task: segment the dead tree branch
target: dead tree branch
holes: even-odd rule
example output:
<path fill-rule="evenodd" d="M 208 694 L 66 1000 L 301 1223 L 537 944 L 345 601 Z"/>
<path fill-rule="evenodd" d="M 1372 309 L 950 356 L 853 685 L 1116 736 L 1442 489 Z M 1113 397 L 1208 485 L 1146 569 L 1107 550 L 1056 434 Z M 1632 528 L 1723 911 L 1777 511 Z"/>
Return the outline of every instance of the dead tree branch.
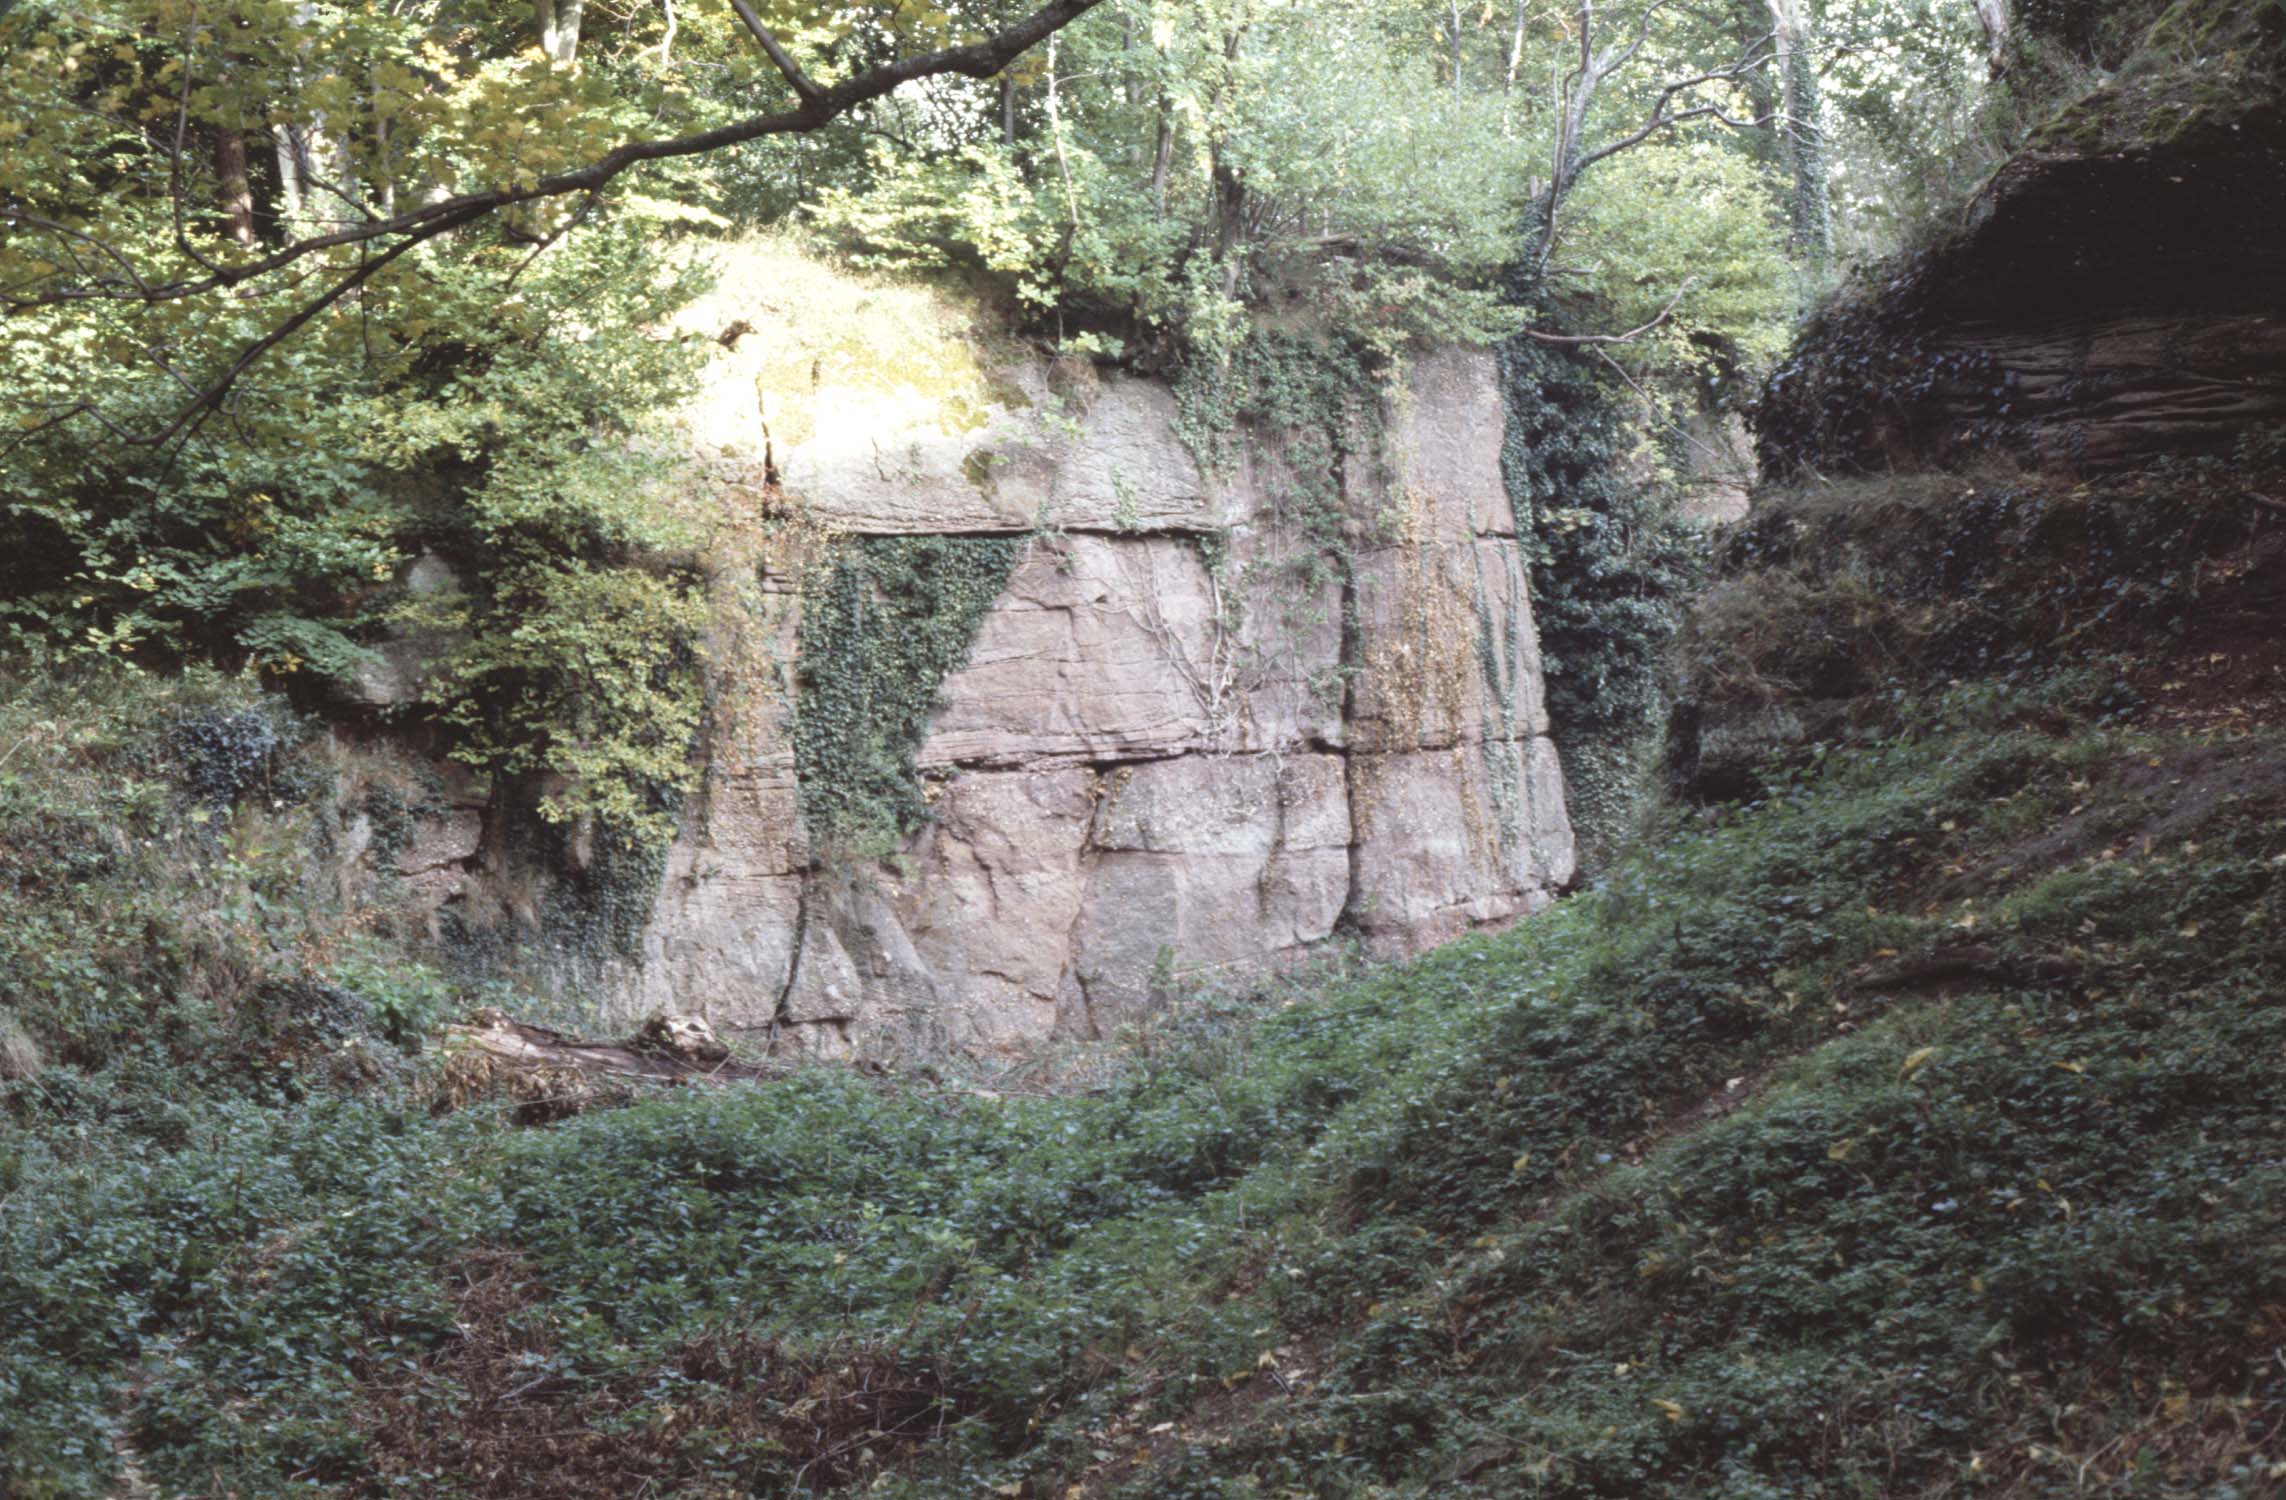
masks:
<path fill-rule="evenodd" d="M 1568 347 L 1607 346 L 1625 344 L 1653 331 L 1669 320 L 1695 281 L 1687 277 L 1663 310 L 1652 319 L 1636 328 L 1617 335 L 1557 335 L 1529 329 L 1523 330 L 1524 336 L 1545 344 Z"/>

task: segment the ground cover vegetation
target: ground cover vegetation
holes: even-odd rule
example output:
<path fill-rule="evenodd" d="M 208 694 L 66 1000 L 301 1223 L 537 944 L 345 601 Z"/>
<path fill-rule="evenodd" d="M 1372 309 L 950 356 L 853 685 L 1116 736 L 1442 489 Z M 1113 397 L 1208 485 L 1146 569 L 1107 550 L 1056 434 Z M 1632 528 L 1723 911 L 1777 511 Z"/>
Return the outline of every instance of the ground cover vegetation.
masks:
<path fill-rule="evenodd" d="M 2280 1203 L 2278 949 L 2286 774 L 2274 728 L 2100 723 L 2109 681 L 2080 673 L 1939 694 L 1878 743 L 1830 746 L 1737 807 L 1623 859 L 1598 890 L 1507 936 L 1471 940 L 1267 1016 L 1202 1013 L 1097 1095 L 1000 1100 L 822 1070 L 762 1088 L 688 1094 L 522 1131 L 483 1109 L 433 1115 L 404 1051 L 431 997 L 395 998 L 393 1032 L 354 972 L 333 1001 L 153 974 L 108 1051 L 35 1002 L 23 1023 L 60 1057 L 7 1089 L 8 1464 L 23 1493 L 104 1493 L 121 1464 L 173 1491 L 551 1494 L 646 1478 L 662 1493 L 809 1493 L 1357 1494 L 2076 1493 L 2091 1472 L 2122 1493 L 2259 1494 L 2275 1486 Z M 237 929 L 242 953 L 321 913 L 284 892 Z M 154 830 L 215 815 L 196 782 L 143 792 Z M 58 730 L 34 746 L 92 768 L 136 746 Z M 11 972 L 48 961 L 37 930 L 13 944 Z M 277 826 L 260 799 L 232 815 L 239 831 Z M 167 860 L 227 861 L 191 836 Z M 112 855 L 114 883 L 161 855 Z M 51 819 L 19 808 L 8 846 Z"/>
<path fill-rule="evenodd" d="M 2064 95 L 2118 64 L 2156 8 L 1876 3 L 1554 8 L 1383 0 L 1115 0 L 1041 10 L 1042 31 L 1004 5 L 390 7 L 0 4 L 0 631 L 0 1491 L 12 1495 L 1742 1496 L 2265 1496 L 2286 1487 L 2285 1073 L 2286 755 L 2272 611 L 2277 440 L 2099 485 L 2020 471 L 1793 481 L 1711 557 L 1675 512 L 1685 421 L 1736 405 L 1842 266 L 1914 243 Z M 486 1002 L 528 1017 L 564 1004 L 428 966 L 390 888 L 336 880 L 351 807 L 382 842 L 410 837 L 418 777 L 369 785 L 329 720 L 392 629 L 434 629 L 452 645 L 389 717 L 488 776 L 558 839 L 581 829 L 654 871 L 706 704 L 700 557 L 713 526 L 648 440 L 688 386 L 693 349 L 657 332 L 703 278 L 708 238 L 786 222 L 865 268 L 987 285 L 1037 341 L 1175 378 L 1203 453 L 1235 422 L 1271 422 L 1327 467 L 1414 340 L 1498 341 L 1558 733 L 1607 863 L 1593 885 L 1530 925 L 1301 993 L 1196 998 L 1095 1092 L 1003 1098 L 947 1078 L 814 1069 L 762 1086 L 690 1087 L 553 1123 L 459 1085 L 440 1024 Z M 927 812 L 908 765 L 932 690 L 1021 538 L 853 545 L 815 570 L 808 817 L 867 854 Z M 1679 800 L 1643 807 L 1680 642 Z M 793 123 L 588 179 L 627 144 L 738 135 L 780 108 Z M 1339 570 L 1348 541 L 1326 508 L 1309 566 Z M 415 589 L 417 558 L 449 564 L 451 589 Z"/>

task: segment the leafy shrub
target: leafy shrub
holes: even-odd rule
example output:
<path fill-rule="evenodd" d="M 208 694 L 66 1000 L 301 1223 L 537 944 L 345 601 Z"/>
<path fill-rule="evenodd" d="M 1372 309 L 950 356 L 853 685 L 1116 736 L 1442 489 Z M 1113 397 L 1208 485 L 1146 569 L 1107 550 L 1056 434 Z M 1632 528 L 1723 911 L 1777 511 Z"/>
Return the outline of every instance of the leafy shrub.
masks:
<path fill-rule="evenodd" d="M 700 588 L 688 578 L 658 577 L 637 567 L 607 567 L 569 560 L 503 570 L 490 576 L 479 628 L 437 674 L 444 719 L 464 731 L 454 755 L 491 774 L 533 789 L 532 809 L 552 824 L 586 817 L 601 824 L 607 837 L 662 849 L 674 830 L 669 812 L 689 779 L 702 699 L 697 643 L 704 608 Z"/>

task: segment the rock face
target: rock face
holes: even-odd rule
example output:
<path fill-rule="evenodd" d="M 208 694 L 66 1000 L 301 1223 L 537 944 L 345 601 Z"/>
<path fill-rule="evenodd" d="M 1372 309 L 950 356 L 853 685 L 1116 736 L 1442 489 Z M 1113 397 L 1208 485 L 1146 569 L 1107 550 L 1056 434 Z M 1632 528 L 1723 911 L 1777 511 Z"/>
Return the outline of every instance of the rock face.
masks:
<path fill-rule="evenodd" d="M 2223 452 L 2247 428 L 2286 420 L 2286 11 L 2229 0 L 2178 0 L 2125 67 L 2050 122 L 1976 194 L 1954 234 L 1814 323 L 1766 391 L 1757 420 L 1766 472 L 1863 471 L 1952 463 L 1998 449 L 2040 468 L 2100 472 L 2167 455 Z"/>
<path fill-rule="evenodd" d="M 1338 566 L 1299 512 L 1277 434 L 1244 434 L 1224 472 L 1206 472 L 1180 434 L 1178 404 L 1165 384 L 995 349 L 954 311 L 896 290 L 900 347 L 858 349 L 772 310 L 748 277 L 690 314 L 700 330 L 742 323 L 692 414 L 690 442 L 715 487 L 772 518 L 717 546 L 716 710 L 703 789 L 687 809 L 641 950 L 615 1001 L 628 1017 L 666 1009 L 703 1016 L 720 1031 L 839 1054 L 1008 1046 L 1114 1029 L 1183 980 L 1242 979 L 1348 933 L 1379 954 L 1406 953 L 1537 909 L 1573 872 L 1562 782 L 1546 721 L 1530 602 L 1498 464 L 1501 412 L 1490 355 L 1448 350 L 1417 359 L 1383 414 L 1377 453 L 1340 476 Z M 853 537 L 946 533 L 1027 534 L 1018 563 L 942 692 L 915 759 L 933 816 L 885 859 L 820 849 L 804 825 L 794 735 L 804 576 Z"/>

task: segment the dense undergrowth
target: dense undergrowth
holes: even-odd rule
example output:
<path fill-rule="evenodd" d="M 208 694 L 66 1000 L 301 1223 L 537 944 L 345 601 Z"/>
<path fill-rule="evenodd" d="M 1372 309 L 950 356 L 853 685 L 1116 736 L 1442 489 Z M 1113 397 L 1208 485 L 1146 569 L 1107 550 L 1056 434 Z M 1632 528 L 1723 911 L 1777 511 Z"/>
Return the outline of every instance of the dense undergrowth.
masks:
<path fill-rule="evenodd" d="M 325 913 L 282 889 L 218 907 L 216 958 L 135 972 L 120 949 L 81 945 L 134 1024 L 109 1041 L 29 979 L 70 947 L 10 936 L 10 992 L 50 1065 L 0 1095 L 0 1470 L 18 1496 L 107 1494 L 124 1463 L 171 1493 L 655 1494 L 1194 1495 L 1706 1495 L 2261 1494 L 2277 1486 L 2286 1195 L 2286 1016 L 2271 1002 L 2286 964 L 2286 750 L 2266 731 L 2195 745 L 2120 729 L 2055 731 L 2089 707 L 2069 678 L 2037 699 L 1963 689 L 1886 744 L 1851 750 L 1622 862 L 1598 889 L 1510 935 L 1474 939 L 1265 1016 L 1205 1009 L 1101 1094 L 999 1100 L 821 1070 L 766 1087 L 688 1094 L 523 1132 L 482 1111 L 437 1117 L 387 1021 L 426 1019 L 379 974 L 337 969 L 331 1006 L 281 996 L 278 933 Z M 226 816 L 176 778 L 140 791 L 148 855 L 9 803 L 10 900 L 86 925 L 170 837 L 172 869 L 219 869 L 284 811 L 242 800 Z M 106 733 L 42 736 L 56 766 L 117 770 L 175 731 L 98 718 Z M 155 936 L 208 920 L 182 904 L 119 917 Z M 86 868 L 21 860 L 38 837 L 89 850 Z M 306 975 L 333 949 L 294 949 Z"/>
<path fill-rule="evenodd" d="M 1897 733 L 1932 683 L 1975 681 L 2021 691 L 2064 666 L 2108 677 L 2098 714 L 2115 722 L 2139 713 L 2169 673 L 2152 670 L 2202 641 L 2211 659 L 2256 662 L 2271 633 L 2269 578 L 2286 546 L 2286 531 L 2257 495 L 2286 476 L 2286 432 L 2258 428 L 2242 436 L 2231 455 L 2175 460 L 2112 478 L 2065 483 L 1996 459 L 1962 472 L 1803 483 L 1764 494 L 1752 519 L 1727 534 L 1679 644 L 1687 714 L 1669 752 L 1678 781 L 1701 799 L 1749 796 L 1770 765 L 1799 764 L 1818 744 L 1875 741 Z M 2260 693 L 2229 706 L 2237 718 L 2261 717 Z"/>
<path fill-rule="evenodd" d="M 0 1481 L 9 1497 L 163 1494 L 1142 1496 L 2265 1496 L 2286 1488 L 2286 1011 L 2286 750 L 2274 696 L 2224 702 L 2171 678 L 2235 656 L 2276 675 L 2265 582 L 2277 524 L 2241 495 L 2278 457 L 2258 438 L 2238 457 L 2077 488 L 2014 472 L 1870 481 L 1767 499 L 1685 637 L 1702 699 L 1794 715 L 1734 804 L 1665 809 L 1662 828 L 1552 914 L 1280 1005 L 1232 996 L 1187 1004 L 1097 1093 L 1019 1098 L 821 1068 L 766 1085 L 681 1092 L 531 1130 L 440 1085 L 436 1023 L 489 998 L 408 959 L 390 888 L 332 884 L 352 808 L 395 806 L 330 736 L 238 682 L 101 672 L 11 679 L 0 727 Z"/>

